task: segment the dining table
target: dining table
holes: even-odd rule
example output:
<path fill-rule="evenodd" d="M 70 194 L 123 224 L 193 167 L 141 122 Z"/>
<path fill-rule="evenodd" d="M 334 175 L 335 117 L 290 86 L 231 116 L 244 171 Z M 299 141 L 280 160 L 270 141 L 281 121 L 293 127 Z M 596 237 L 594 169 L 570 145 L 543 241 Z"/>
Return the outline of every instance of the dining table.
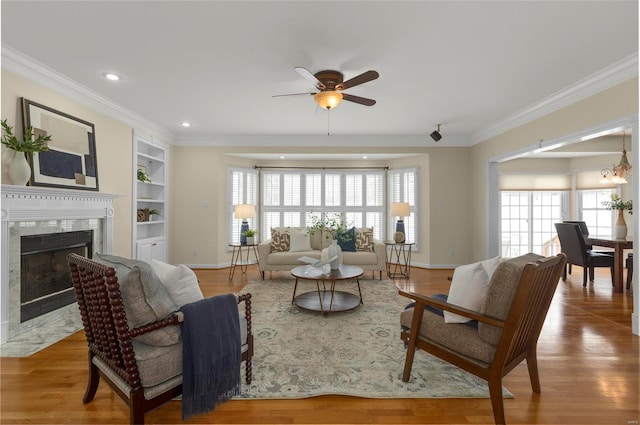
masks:
<path fill-rule="evenodd" d="M 614 261 L 613 284 L 615 292 L 624 293 L 623 275 L 624 269 L 624 249 L 633 249 L 633 241 L 628 239 L 614 239 L 608 238 L 588 237 L 584 239 L 586 244 L 612 248 L 614 249 Z"/>

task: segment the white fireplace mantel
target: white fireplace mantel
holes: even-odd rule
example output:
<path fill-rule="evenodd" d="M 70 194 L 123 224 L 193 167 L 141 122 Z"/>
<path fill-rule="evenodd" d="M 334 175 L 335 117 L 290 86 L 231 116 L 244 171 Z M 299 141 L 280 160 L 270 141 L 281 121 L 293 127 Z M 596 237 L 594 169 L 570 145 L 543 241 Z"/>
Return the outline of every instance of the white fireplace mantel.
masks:
<path fill-rule="evenodd" d="M 73 220 L 100 219 L 102 229 L 102 244 L 99 248 L 100 252 L 111 253 L 113 242 L 113 200 L 123 195 L 89 191 L 42 187 L 1 185 L 1 209 L 0 213 L 2 234 L 0 304 L 0 344 L 6 342 L 8 333 L 9 289 L 10 272 L 9 255 L 11 249 L 10 242 L 10 227 L 12 223 L 25 222 L 37 222 L 51 220 Z"/>

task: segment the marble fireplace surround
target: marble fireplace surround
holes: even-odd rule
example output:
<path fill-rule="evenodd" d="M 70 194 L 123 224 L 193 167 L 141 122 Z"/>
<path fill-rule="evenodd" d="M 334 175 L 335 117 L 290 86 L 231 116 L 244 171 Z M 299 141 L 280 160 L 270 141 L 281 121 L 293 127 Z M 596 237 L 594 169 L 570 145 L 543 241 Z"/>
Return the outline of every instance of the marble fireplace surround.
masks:
<path fill-rule="evenodd" d="M 111 254 L 113 242 L 113 199 L 121 196 L 101 192 L 25 186 L 1 185 L 1 213 L 2 233 L 0 305 L 0 344 L 5 344 L 7 341 L 17 339 L 34 331 L 42 335 L 53 332 L 62 323 L 81 324 L 77 307 L 75 303 L 22 323 L 19 318 L 20 302 L 20 237 L 26 235 L 55 233 L 76 230 L 94 230 L 94 251 Z"/>

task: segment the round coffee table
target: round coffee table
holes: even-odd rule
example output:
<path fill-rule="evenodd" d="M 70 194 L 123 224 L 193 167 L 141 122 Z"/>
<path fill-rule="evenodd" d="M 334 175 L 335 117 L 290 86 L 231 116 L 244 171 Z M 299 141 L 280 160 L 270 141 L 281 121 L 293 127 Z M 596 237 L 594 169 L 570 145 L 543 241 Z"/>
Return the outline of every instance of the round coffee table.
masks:
<path fill-rule="evenodd" d="M 292 300 L 292 304 L 308 310 L 321 312 L 326 316 L 332 312 L 352 310 L 363 303 L 360 285 L 359 278 L 363 273 L 363 269 L 359 267 L 351 265 L 340 265 L 339 269 L 332 270 L 328 273 L 322 273 L 318 268 L 308 265 L 293 268 L 290 273 L 296 278 Z M 336 284 L 338 282 L 356 279 L 358 290 L 358 295 L 347 292 L 335 290 Z M 316 280 L 317 291 L 306 292 L 296 296 L 297 287 L 299 279 L 310 280 Z"/>

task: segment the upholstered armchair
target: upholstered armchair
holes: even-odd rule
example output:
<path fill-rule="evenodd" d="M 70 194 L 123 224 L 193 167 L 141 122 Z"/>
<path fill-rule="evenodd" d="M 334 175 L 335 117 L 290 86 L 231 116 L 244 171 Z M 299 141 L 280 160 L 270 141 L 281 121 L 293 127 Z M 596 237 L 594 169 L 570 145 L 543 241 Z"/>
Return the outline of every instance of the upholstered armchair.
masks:
<path fill-rule="evenodd" d="M 502 388 L 502 378 L 520 363 L 526 359 L 533 392 L 540 393 L 536 351 L 537 341 L 553 296 L 566 261 L 564 253 L 554 257 L 544 258 L 534 254 L 527 255 L 499 263 L 488 282 L 486 295 L 479 312 L 447 302 L 446 297 L 431 297 L 400 290 L 401 295 L 415 300 L 415 305 L 402 313 L 400 319 L 402 327 L 401 338 L 408 345 L 403 376 L 404 382 L 409 380 L 416 348 L 421 349 L 488 381 L 495 423 L 505 424 Z M 445 322 L 445 312 L 455 313 L 469 321 Z"/>
<path fill-rule="evenodd" d="M 143 424 L 145 413 L 181 394 L 182 390 L 182 344 L 179 325 L 183 318 L 173 299 L 188 301 L 195 296 L 185 293 L 183 286 L 174 285 L 172 298 L 148 263 L 111 256 L 102 256 L 98 262 L 72 253 L 67 258 L 89 349 L 89 379 L 83 402 L 88 403 L 94 399 L 101 377 L 129 405 L 131 424 Z M 251 383 L 251 358 L 253 354 L 253 338 L 251 330 L 251 293 L 238 296 L 237 301 L 244 304 L 240 319 L 240 335 L 242 358 L 246 367 L 246 382 Z M 181 272 L 177 267 L 173 274 L 177 275 Z"/>

